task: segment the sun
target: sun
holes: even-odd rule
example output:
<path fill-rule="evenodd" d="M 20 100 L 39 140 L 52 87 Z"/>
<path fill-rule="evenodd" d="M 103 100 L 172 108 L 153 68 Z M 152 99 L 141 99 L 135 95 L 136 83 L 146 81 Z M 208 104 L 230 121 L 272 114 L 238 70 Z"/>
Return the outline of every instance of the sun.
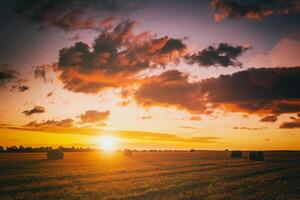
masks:
<path fill-rule="evenodd" d="M 104 137 L 100 137 L 98 141 L 100 148 L 105 151 L 114 151 L 116 147 L 118 142 L 118 138 L 110 136 L 102 136 Z"/>

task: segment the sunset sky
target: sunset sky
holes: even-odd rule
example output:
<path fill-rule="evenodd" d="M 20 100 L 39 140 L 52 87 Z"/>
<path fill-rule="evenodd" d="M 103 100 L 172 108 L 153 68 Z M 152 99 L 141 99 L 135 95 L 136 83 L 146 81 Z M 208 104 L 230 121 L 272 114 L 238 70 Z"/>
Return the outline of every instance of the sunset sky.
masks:
<path fill-rule="evenodd" d="M 182 1 L 164 0 L 39 0 L 2 0 L 0 4 L 1 43 L 0 50 L 0 146 L 22 145 L 29 146 L 56 146 L 98 147 L 102 137 L 112 137 L 118 139 L 116 148 L 155 149 L 279 149 L 300 150 L 300 66 L 300 35 L 300 0 L 186 0 Z"/>

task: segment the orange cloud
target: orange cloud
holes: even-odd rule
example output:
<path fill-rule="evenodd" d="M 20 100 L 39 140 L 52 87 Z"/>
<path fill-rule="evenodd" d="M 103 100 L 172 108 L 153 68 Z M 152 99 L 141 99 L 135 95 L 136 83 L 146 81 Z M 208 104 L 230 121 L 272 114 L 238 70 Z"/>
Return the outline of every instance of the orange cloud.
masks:
<path fill-rule="evenodd" d="M 59 78 L 63 83 L 65 88 L 71 91 L 86 93 L 95 93 L 108 88 L 125 87 L 139 81 L 138 73 L 146 69 L 154 68 L 160 66 L 164 66 L 170 63 L 178 63 L 180 57 L 183 57 L 187 51 L 186 45 L 179 39 L 170 38 L 166 36 L 161 38 L 151 38 L 148 33 L 134 34 L 132 30 L 134 26 L 135 22 L 131 21 L 123 21 L 114 28 L 103 31 L 95 41 L 92 49 L 88 45 L 82 42 L 77 42 L 74 46 L 61 49 L 59 55 L 58 63 L 55 69 L 59 74 Z"/>
<path fill-rule="evenodd" d="M 96 110 L 90 110 L 86 111 L 83 115 L 82 113 L 80 116 L 78 116 L 81 120 L 82 123 L 102 123 L 107 120 L 109 115 L 110 115 L 110 113 L 109 111 L 105 111 L 101 112 Z"/>
<path fill-rule="evenodd" d="M 204 100 L 204 94 L 202 91 L 200 83 L 192 83 L 188 82 L 188 75 L 183 73 L 176 70 L 171 70 L 166 72 L 165 72 L 160 75 L 151 77 L 145 80 L 144 84 L 142 84 L 134 94 L 134 97 L 138 104 L 144 107 L 159 106 L 164 106 L 168 107 L 170 106 L 175 107 L 179 109 L 183 109 L 195 113 L 203 113 L 207 112 L 207 107 Z"/>
<path fill-rule="evenodd" d="M 201 117 L 199 116 L 191 116 L 189 119 L 193 121 L 201 121 Z"/>
<path fill-rule="evenodd" d="M 145 120 L 152 119 L 152 116 L 143 116 L 141 119 Z"/>
<path fill-rule="evenodd" d="M 165 133 L 154 132 L 138 131 L 118 130 L 110 131 L 106 130 L 87 127 L 75 127 L 73 119 L 65 119 L 61 120 L 49 120 L 38 123 L 39 122 L 32 122 L 21 127 L 17 127 L 8 125 L 0 125 L 0 129 L 10 129 L 24 131 L 29 131 L 44 132 L 56 134 L 75 134 L 95 136 L 106 135 L 110 135 L 121 138 L 126 139 L 132 139 L 142 141 L 146 141 L 174 143 L 174 142 L 179 143 L 215 143 L 222 138 L 212 136 L 194 137 L 181 137 L 173 134 Z"/>

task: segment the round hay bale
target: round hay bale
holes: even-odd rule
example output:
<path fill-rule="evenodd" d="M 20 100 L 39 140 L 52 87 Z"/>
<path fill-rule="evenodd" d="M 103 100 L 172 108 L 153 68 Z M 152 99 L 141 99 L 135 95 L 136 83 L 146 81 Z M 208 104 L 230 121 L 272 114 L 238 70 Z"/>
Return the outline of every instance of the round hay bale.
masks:
<path fill-rule="evenodd" d="M 249 152 L 249 160 L 258 161 L 263 161 L 264 159 L 264 153 L 261 151 L 251 151 L 253 152 Z"/>
<path fill-rule="evenodd" d="M 64 154 L 61 150 L 57 149 L 53 149 L 55 150 L 49 150 L 47 153 L 47 158 L 50 160 L 59 160 L 64 158 Z"/>
<path fill-rule="evenodd" d="M 133 156 L 133 151 L 129 149 L 125 149 L 123 152 L 124 155 L 127 156 Z"/>
<path fill-rule="evenodd" d="M 191 149 L 190 152 L 195 152 L 195 150 L 193 149 Z"/>
<path fill-rule="evenodd" d="M 232 151 L 231 153 L 231 157 L 236 158 L 241 158 L 242 156 L 242 151 L 238 150 L 236 151 Z"/>

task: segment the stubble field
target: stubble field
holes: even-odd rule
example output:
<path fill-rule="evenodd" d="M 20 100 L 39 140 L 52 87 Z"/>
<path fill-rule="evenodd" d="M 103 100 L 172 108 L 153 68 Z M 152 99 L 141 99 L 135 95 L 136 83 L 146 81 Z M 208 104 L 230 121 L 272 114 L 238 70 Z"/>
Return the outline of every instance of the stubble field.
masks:
<path fill-rule="evenodd" d="M 199 151 L 195 152 L 135 152 L 132 157 L 124 156 L 121 152 L 117 153 L 86 152 L 78 153 L 65 153 L 65 160 L 51 161 L 45 159 L 45 153 L 0 153 L 0 200 L 13 199 L 27 200 L 40 199 L 145 199 L 195 199 L 219 200 L 223 199 L 244 200 L 250 199 L 295 200 L 300 200 L 300 152 L 265 152 L 265 161 L 249 161 L 245 152 L 243 158 L 230 158 L 230 152 L 212 151 Z"/>

